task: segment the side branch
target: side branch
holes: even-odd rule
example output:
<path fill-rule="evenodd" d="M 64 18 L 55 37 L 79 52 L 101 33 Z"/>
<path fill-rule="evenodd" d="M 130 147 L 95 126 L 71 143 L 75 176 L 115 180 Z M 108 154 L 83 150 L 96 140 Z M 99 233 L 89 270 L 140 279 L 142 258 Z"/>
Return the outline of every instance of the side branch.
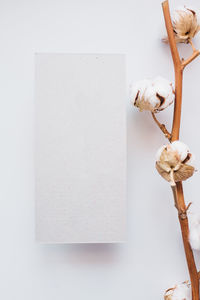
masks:
<path fill-rule="evenodd" d="M 152 111 L 152 116 L 155 122 L 164 134 L 166 138 L 170 141 L 171 141 L 171 135 L 169 131 L 167 130 L 165 125 L 160 123 L 157 119 L 154 113 Z"/>
<path fill-rule="evenodd" d="M 191 62 L 198 56 L 200 55 L 200 51 L 195 49 L 193 52 L 193 54 L 187 59 L 186 60 L 182 60 L 182 69 L 183 69 Z"/>

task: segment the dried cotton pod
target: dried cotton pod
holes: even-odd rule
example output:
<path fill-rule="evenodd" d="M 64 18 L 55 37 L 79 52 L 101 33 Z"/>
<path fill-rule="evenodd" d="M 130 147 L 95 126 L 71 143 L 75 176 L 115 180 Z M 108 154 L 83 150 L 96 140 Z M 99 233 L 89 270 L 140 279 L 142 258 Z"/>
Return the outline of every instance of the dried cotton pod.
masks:
<path fill-rule="evenodd" d="M 196 11 L 185 6 L 183 7 L 178 8 L 173 12 L 172 17 L 172 21 L 175 38 L 177 43 L 187 43 L 197 34 L 200 29 L 200 23 L 199 12 Z M 166 42 L 169 40 L 166 38 L 162 41 Z"/>
<path fill-rule="evenodd" d="M 183 181 L 187 179 L 192 176 L 195 170 L 194 166 L 193 165 L 193 156 L 190 152 L 188 146 L 183 143 L 179 141 L 175 141 L 170 144 L 162 146 L 157 152 L 156 157 L 156 168 L 160 175 L 172 185 L 175 185 L 175 182 Z"/>
<path fill-rule="evenodd" d="M 140 111 L 147 110 L 155 113 L 163 110 L 173 103 L 175 96 L 175 94 L 172 83 L 165 79 L 161 77 L 158 77 L 152 80 L 148 79 L 147 79 L 140 81 L 137 82 L 131 86 L 131 100 L 134 106 L 138 107 Z"/>
<path fill-rule="evenodd" d="M 167 300 L 190 300 L 192 299 L 191 295 L 191 291 L 190 284 L 188 282 L 184 282 L 184 283 L 177 285 L 173 288 L 169 289 L 165 292 L 164 299 Z"/>

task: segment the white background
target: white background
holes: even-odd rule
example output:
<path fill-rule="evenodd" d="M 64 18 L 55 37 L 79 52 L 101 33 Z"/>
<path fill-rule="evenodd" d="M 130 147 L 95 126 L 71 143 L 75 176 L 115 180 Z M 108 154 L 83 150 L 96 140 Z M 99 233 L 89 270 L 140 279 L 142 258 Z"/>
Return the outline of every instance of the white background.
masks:
<path fill-rule="evenodd" d="M 0 165 L 0 234 L 1 238 L 0 255 L 0 298 L 6 300 L 67 300 L 102 300 L 161 299 L 165 289 L 188 278 L 178 222 L 169 185 L 156 173 L 154 166 L 154 158 L 156 150 L 165 141 L 148 113 L 140 113 L 130 105 L 127 98 L 128 114 L 128 239 L 126 244 L 78 245 L 40 245 L 35 243 L 34 234 L 34 174 L 33 151 L 34 101 L 34 52 L 101 53 L 127 53 L 127 88 L 130 81 L 158 75 L 173 79 L 172 63 L 168 46 L 162 44 L 160 40 L 163 29 L 163 20 L 160 1 L 132 0 L 109 1 L 75 0 L 0 0 L 0 125 L 1 148 Z M 196 155 L 199 167 L 200 156 L 199 125 L 200 103 L 199 93 L 200 57 L 185 70 L 181 139 L 188 144 Z M 199 187 L 200 173 L 196 173 L 193 178 L 184 184 L 186 200 L 200 206 Z M 157 116 L 162 120 L 171 119 L 172 107 Z M 191 51 L 187 45 L 180 49 L 187 57 Z M 196 45 L 200 47 L 200 35 L 196 40 Z M 198 1 L 185 1 L 198 6 Z"/>

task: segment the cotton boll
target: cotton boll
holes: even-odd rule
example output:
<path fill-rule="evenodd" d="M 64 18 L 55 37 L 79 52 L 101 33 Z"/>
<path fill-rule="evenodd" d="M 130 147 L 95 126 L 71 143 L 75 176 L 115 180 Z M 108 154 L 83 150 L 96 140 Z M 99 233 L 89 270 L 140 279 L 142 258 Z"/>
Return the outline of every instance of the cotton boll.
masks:
<path fill-rule="evenodd" d="M 161 111 L 173 103 L 175 97 L 173 88 L 172 83 L 165 79 L 161 77 L 157 77 L 156 79 L 150 80 L 147 79 L 142 81 L 139 81 L 132 85 L 130 93 L 131 95 L 131 101 L 134 105 L 134 106 L 138 107 L 140 111 L 147 110 L 148 110 L 155 113 Z"/>
<path fill-rule="evenodd" d="M 158 77 L 153 80 L 152 81 L 152 88 L 145 91 L 145 96 L 150 99 L 151 102 L 156 104 L 153 106 L 157 109 L 153 110 L 156 112 L 161 111 L 173 103 L 175 97 L 175 93 L 173 88 L 172 83 L 165 79 L 161 77 Z"/>
<path fill-rule="evenodd" d="M 166 145 L 161 146 L 157 151 L 156 156 L 156 161 L 159 161 L 160 159 L 160 157 L 163 151 L 166 147 Z"/>
<path fill-rule="evenodd" d="M 174 141 L 171 145 L 172 149 L 174 149 L 178 154 L 182 163 L 186 164 L 193 167 L 195 170 L 195 158 L 194 154 L 190 153 L 190 151 L 189 147 L 185 144 L 179 141 Z"/>
<path fill-rule="evenodd" d="M 172 185 L 175 185 L 175 182 L 183 181 L 187 179 L 192 176 L 195 170 L 195 168 L 188 163 L 192 156 L 187 145 L 179 141 L 176 141 L 172 143 L 165 146 L 163 146 L 157 151 L 156 158 L 156 168 L 160 175 Z"/>
<path fill-rule="evenodd" d="M 130 94 L 131 100 L 133 103 L 134 105 L 137 98 L 137 97 L 142 98 L 147 87 L 151 85 L 151 81 L 147 79 L 145 79 L 140 81 L 139 81 L 135 83 L 130 86 Z"/>
<path fill-rule="evenodd" d="M 139 81 L 131 85 L 130 90 L 130 95 L 132 104 L 140 109 L 140 111 L 145 110 L 152 110 L 155 108 L 151 107 L 150 103 L 147 103 L 149 102 L 145 100 L 144 95 L 145 92 L 148 87 L 151 86 L 151 81 L 147 79 L 146 79 Z"/>
<path fill-rule="evenodd" d="M 175 38 L 177 43 L 188 43 L 198 32 L 200 30 L 199 13 L 194 9 L 183 6 L 185 7 L 180 7 L 175 10 L 172 15 L 172 21 Z"/>
<path fill-rule="evenodd" d="M 195 169 L 195 171 L 197 171 L 196 166 L 195 159 L 195 155 L 193 154 L 191 155 L 190 153 L 190 157 L 188 159 L 187 164 L 194 167 Z"/>
<path fill-rule="evenodd" d="M 150 86 L 145 90 L 144 97 L 148 103 L 149 102 L 152 105 L 150 106 L 154 108 L 153 109 L 152 111 L 156 111 L 154 110 L 157 109 L 160 105 L 160 100 L 157 94 L 157 88 L 152 85 Z"/>
<path fill-rule="evenodd" d="M 164 299 L 167 300 L 191 300 L 192 298 L 190 284 L 189 284 L 186 282 L 183 283 L 178 285 L 177 284 L 174 288 L 167 290 L 164 296 Z"/>
<path fill-rule="evenodd" d="M 179 156 L 180 156 L 180 160 L 183 161 L 185 159 L 186 159 L 187 156 L 189 152 L 189 147 L 185 144 L 177 140 L 178 141 L 174 141 L 171 145 L 171 147 L 175 152 L 176 150 Z"/>
<path fill-rule="evenodd" d="M 172 83 L 166 79 L 162 77 L 159 76 L 157 77 L 153 80 L 153 85 L 156 85 L 158 89 L 158 93 L 159 92 L 164 96 L 162 97 L 167 97 L 168 95 L 172 93 Z"/>
<path fill-rule="evenodd" d="M 166 150 L 168 154 L 172 154 L 172 156 L 176 157 L 177 160 L 182 163 L 183 161 L 184 163 L 187 158 L 187 162 L 191 160 L 192 162 L 192 159 L 191 159 L 193 155 L 191 154 L 188 146 L 182 142 L 178 140 L 176 141 L 175 141 L 170 144 L 161 146 L 158 150 L 156 156 L 157 161 L 159 161 L 163 152 L 163 150 Z"/>
<path fill-rule="evenodd" d="M 171 104 L 172 104 L 175 98 L 175 92 L 173 86 L 171 82 L 161 77 L 158 77 L 154 79 L 152 84 L 153 84 L 155 90 L 155 94 L 157 98 L 158 97 L 161 103 L 158 109 L 158 111 L 160 111 L 164 109 L 170 105 Z"/>

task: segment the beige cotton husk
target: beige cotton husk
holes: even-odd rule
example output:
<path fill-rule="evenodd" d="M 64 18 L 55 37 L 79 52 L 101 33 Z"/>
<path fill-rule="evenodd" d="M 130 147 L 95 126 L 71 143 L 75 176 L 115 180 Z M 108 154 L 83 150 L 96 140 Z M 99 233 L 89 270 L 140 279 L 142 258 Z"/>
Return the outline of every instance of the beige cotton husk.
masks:
<path fill-rule="evenodd" d="M 176 9 L 172 15 L 172 23 L 176 42 L 179 43 L 187 43 L 194 38 L 195 35 L 199 32 L 200 28 L 200 23 L 199 12 L 190 8 L 184 6 L 180 8 Z M 163 40 L 164 42 L 168 42 L 168 38 L 164 38 Z"/>
<path fill-rule="evenodd" d="M 191 165 L 192 159 L 192 155 L 189 151 L 188 147 L 183 143 L 179 141 L 176 141 L 171 144 L 164 146 L 163 146 L 158 150 L 156 164 L 156 168 L 158 172 L 162 177 L 173 185 L 177 182 L 183 181 L 187 179 L 193 175 L 195 171 L 195 169 L 193 165 Z"/>

